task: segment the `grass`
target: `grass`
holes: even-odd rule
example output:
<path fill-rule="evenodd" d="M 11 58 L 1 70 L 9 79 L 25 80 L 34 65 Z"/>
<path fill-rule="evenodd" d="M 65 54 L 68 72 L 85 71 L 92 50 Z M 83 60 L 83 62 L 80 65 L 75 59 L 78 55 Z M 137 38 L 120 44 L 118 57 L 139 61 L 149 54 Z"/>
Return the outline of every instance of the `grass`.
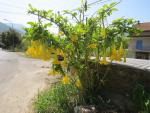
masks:
<path fill-rule="evenodd" d="M 59 84 L 54 86 L 53 86 L 47 90 L 43 91 L 44 92 L 39 93 L 35 100 L 34 104 L 34 108 L 36 113 L 73 113 L 74 107 L 77 100 L 75 99 L 77 99 L 75 95 L 76 94 L 76 90 L 74 86 L 71 84 L 65 85 Z"/>

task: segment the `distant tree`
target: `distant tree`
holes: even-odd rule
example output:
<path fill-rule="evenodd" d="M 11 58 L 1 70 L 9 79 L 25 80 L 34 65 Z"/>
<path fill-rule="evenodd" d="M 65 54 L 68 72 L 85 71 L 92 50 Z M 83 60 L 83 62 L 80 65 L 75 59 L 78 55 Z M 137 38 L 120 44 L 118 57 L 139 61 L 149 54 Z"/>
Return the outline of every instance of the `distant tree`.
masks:
<path fill-rule="evenodd" d="M 7 49 L 14 48 L 21 44 L 21 34 L 20 34 L 16 31 L 13 29 L 9 29 L 9 31 L 3 32 L 0 34 L 0 44 L 2 48 Z"/>
<path fill-rule="evenodd" d="M 3 48 L 5 45 L 1 42 L 3 42 L 3 38 L 1 37 L 5 37 L 5 33 L 3 31 L 0 35 L 0 48 Z"/>

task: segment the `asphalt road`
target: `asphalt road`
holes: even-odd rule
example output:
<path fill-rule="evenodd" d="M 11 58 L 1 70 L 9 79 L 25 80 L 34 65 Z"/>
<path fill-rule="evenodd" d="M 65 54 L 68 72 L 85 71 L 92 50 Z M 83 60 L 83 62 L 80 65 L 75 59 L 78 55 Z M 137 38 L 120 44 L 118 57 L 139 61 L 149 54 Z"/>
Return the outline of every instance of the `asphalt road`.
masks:
<path fill-rule="evenodd" d="M 138 69 L 146 70 L 150 71 L 150 60 L 138 59 L 130 58 L 125 59 L 128 60 L 124 63 L 125 62 L 116 62 L 116 63 L 129 66 L 134 67 Z"/>
<path fill-rule="evenodd" d="M 0 113 L 29 113 L 29 109 L 32 101 L 32 98 L 37 94 L 39 90 L 43 89 L 46 85 L 45 80 L 47 76 L 47 68 L 43 68 L 43 66 L 47 66 L 50 65 L 46 62 L 45 62 L 38 60 L 27 58 L 21 56 L 17 53 L 8 52 L 2 51 L 0 49 Z"/>
<path fill-rule="evenodd" d="M 13 77 L 12 75 L 14 75 L 18 70 L 17 66 L 18 68 L 18 61 L 14 54 L 5 52 L 4 51 L 0 51 L 0 83 L 1 85 L 4 81 L 5 82 Z"/>

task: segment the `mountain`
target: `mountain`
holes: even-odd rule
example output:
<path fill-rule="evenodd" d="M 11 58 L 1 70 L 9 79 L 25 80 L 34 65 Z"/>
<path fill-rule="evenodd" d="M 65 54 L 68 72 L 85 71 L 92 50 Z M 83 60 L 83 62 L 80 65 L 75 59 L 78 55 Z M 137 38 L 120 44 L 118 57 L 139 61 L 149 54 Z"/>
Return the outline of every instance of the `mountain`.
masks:
<path fill-rule="evenodd" d="M 0 22 L 0 32 L 4 32 L 10 29 L 11 27 L 12 29 L 12 23 L 4 23 Z M 26 27 L 21 24 L 13 23 L 13 27 L 15 30 L 21 34 L 25 34 L 25 30 L 24 32 L 23 28 Z"/>
<path fill-rule="evenodd" d="M 0 32 L 3 32 L 9 30 L 10 27 L 9 26 L 5 24 L 0 22 Z"/>
<path fill-rule="evenodd" d="M 17 31 L 22 34 L 25 34 L 25 32 L 23 28 L 25 27 L 25 26 L 21 24 L 13 23 L 13 28 Z M 12 28 L 12 23 L 6 23 L 8 26 Z"/>

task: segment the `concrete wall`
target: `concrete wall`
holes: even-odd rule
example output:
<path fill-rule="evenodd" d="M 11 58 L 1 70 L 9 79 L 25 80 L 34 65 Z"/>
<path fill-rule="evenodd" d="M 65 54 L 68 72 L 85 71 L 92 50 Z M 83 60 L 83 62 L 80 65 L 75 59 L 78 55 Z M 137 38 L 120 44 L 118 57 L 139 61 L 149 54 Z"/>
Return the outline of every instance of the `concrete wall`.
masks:
<path fill-rule="evenodd" d="M 136 58 L 136 54 L 135 51 L 128 50 L 127 53 L 126 57 L 127 55 L 127 58 Z"/>
<path fill-rule="evenodd" d="M 129 43 L 129 48 L 127 48 L 131 51 L 132 51 L 136 50 L 136 41 L 138 40 L 142 40 L 143 42 L 143 50 L 148 50 L 149 49 L 150 51 L 150 37 L 139 37 L 137 38 L 132 38 Z"/>
<path fill-rule="evenodd" d="M 138 51 L 136 48 L 136 44 L 137 40 L 142 40 L 143 42 L 143 50 L 141 51 L 149 51 L 150 53 L 150 37 L 133 37 L 135 38 L 131 38 L 131 41 L 130 39 L 128 47 L 129 53 L 128 51 L 127 57 L 131 58 L 135 58 L 135 54 L 137 50 Z M 150 54 L 149 57 L 150 59 Z"/>

